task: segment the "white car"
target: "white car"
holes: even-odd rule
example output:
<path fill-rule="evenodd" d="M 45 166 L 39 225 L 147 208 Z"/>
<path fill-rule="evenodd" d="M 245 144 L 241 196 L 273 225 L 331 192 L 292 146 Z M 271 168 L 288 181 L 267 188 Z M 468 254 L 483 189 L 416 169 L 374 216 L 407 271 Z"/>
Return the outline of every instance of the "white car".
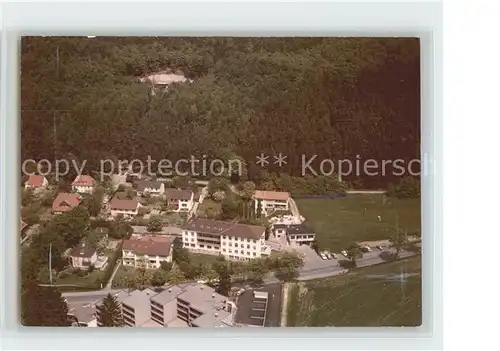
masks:
<path fill-rule="evenodd" d="M 325 253 L 324 253 L 326 257 L 330 260 L 332 259 L 332 256 L 330 252 L 329 251 L 325 251 Z"/>
<path fill-rule="evenodd" d="M 372 251 L 370 247 L 369 246 L 365 246 L 364 248 L 366 251 L 367 252 L 371 252 Z"/>
<path fill-rule="evenodd" d="M 323 253 L 320 253 L 320 257 L 324 260 L 327 260 L 327 256 Z"/>
<path fill-rule="evenodd" d="M 341 254 L 345 257 L 347 257 L 347 251 L 343 250 L 342 249 Z"/>
<path fill-rule="evenodd" d="M 380 245 L 378 245 L 377 248 L 378 250 L 383 251 L 383 247 Z"/>
<path fill-rule="evenodd" d="M 333 259 L 337 259 L 337 255 L 335 253 L 331 253 L 331 255 Z"/>

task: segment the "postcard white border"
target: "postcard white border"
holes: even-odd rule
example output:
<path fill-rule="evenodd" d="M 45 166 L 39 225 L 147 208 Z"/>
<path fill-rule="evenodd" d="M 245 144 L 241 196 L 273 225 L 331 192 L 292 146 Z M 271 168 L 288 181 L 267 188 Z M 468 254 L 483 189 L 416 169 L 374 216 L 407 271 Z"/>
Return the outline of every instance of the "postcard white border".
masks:
<path fill-rule="evenodd" d="M 96 344 L 101 349 L 157 349 L 160 344 L 161 348 L 186 349 L 345 349 L 436 349 L 442 346 L 442 227 L 441 222 L 442 104 L 442 27 L 441 4 L 436 2 L 362 3 L 353 2 L 291 3 L 186 3 L 10 3 L 2 5 L 1 68 L 1 96 L 0 145 L 1 149 L 0 210 L 2 280 L 1 285 L 1 322 L 3 347 L 7 349 L 67 349 L 69 342 L 72 349 L 95 349 Z M 428 163 L 424 164 L 422 209 L 423 221 L 423 327 L 416 328 L 281 328 L 214 330 L 199 329 L 179 330 L 146 330 L 70 329 L 63 332 L 49 328 L 22 328 L 18 321 L 18 255 L 19 198 L 18 187 L 20 158 L 19 87 L 19 39 L 21 35 L 164 35 L 291 36 L 417 36 L 421 38 L 422 59 L 422 152 Z"/>

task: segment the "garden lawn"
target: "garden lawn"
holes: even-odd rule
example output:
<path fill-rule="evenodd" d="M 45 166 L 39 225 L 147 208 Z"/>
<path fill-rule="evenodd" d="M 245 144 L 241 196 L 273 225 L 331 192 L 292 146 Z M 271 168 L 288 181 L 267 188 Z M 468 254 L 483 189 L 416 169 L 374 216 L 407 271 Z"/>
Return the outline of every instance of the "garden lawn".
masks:
<path fill-rule="evenodd" d="M 350 195 L 344 198 L 324 199 L 295 199 L 297 205 L 302 216 L 306 217 L 306 224 L 312 228 L 316 234 L 316 238 L 320 249 L 328 249 L 335 252 L 339 252 L 353 242 L 383 240 L 389 239 L 394 233 L 397 225 L 402 231 L 406 230 L 408 235 L 420 234 L 421 222 L 420 199 L 402 199 L 390 198 L 383 195 Z"/>
<path fill-rule="evenodd" d="M 79 277 L 75 274 L 72 274 L 64 278 L 58 278 L 54 284 L 61 285 L 61 284 L 68 285 L 76 285 L 83 288 L 100 288 L 100 284 L 102 279 L 104 275 L 104 271 L 94 270 L 93 272 L 83 277 Z"/>
<path fill-rule="evenodd" d="M 421 326 L 421 278 L 420 257 L 414 257 L 410 259 L 364 268 L 356 269 L 345 275 L 303 283 L 298 283 L 289 290 L 289 303 L 287 307 L 287 326 L 308 326 L 312 327 L 329 326 L 369 327 L 376 326 Z"/>

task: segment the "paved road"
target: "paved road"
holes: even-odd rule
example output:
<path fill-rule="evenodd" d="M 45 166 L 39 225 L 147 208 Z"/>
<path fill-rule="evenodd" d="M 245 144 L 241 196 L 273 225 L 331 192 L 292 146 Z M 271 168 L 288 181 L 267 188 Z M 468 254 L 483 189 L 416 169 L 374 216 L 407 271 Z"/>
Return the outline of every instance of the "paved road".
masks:
<path fill-rule="evenodd" d="M 117 289 L 113 290 L 100 290 L 94 291 L 78 292 L 74 292 L 62 293 L 62 295 L 66 300 L 68 305 L 83 305 L 95 303 L 100 301 L 109 293 L 113 294 L 118 293 L 122 289 Z"/>
<path fill-rule="evenodd" d="M 121 267 L 122 261 L 120 260 L 119 259 L 114 270 L 111 277 L 110 278 L 105 288 L 105 290 L 111 290 L 113 280 L 118 270 Z"/>
<path fill-rule="evenodd" d="M 347 189 L 346 194 L 363 194 L 367 195 L 374 194 L 384 194 L 388 191 L 384 190 L 348 190 Z"/>

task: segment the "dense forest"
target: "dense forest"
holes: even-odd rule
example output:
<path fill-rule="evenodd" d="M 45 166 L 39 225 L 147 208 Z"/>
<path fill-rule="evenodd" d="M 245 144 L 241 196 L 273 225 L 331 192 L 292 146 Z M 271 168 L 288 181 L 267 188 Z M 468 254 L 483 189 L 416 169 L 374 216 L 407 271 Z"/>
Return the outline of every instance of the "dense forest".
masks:
<path fill-rule="evenodd" d="M 87 167 L 98 167 L 100 159 L 160 159 L 167 158 L 173 160 L 192 155 L 218 157 L 229 152 L 243 158 L 250 164 L 260 152 L 271 155 L 282 152 L 288 155 L 288 164 L 278 169 L 271 164 L 266 170 L 299 175 L 302 154 L 337 160 L 361 155 L 365 159 L 412 159 L 420 157 L 420 40 L 411 38 L 255 38 L 109 37 L 23 37 L 21 51 L 22 159 L 41 159 L 68 158 L 87 161 Z M 139 77 L 166 69 L 183 72 L 193 83 L 179 85 L 165 93 L 151 95 L 151 85 L 139 82 Z M 362 178 L 364 187 L 384 187 L 395 180 L 388 176 Z M 249 170 L 250 180 L 258 176 Z"/>

